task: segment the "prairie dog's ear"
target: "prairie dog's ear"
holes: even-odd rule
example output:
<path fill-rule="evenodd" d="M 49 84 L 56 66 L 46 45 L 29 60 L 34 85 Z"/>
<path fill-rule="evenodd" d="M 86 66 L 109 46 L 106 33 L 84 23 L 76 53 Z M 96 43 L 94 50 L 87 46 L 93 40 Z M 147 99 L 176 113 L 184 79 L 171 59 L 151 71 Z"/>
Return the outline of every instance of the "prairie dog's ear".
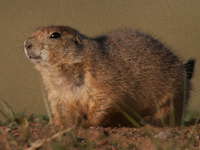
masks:
<path fill-rule="evenodd" d="M 73 38 L 73 42 L 78 45 L 82 45 L 82 37 L 81 39 L 80 35 L 76 34 Z"/>

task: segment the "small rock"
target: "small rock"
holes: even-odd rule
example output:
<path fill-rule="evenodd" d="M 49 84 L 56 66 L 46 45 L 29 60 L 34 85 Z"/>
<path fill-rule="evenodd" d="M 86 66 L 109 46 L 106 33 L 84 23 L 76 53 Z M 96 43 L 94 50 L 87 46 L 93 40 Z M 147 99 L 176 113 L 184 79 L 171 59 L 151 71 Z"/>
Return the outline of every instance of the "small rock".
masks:
<path fill-rule="evenodd" d="M 104 129 L 108 130 L 111 130 L 111 127 L 107 127 Z"/>
<path fill-rule="evenodd" d="M 109 143 L 106 141 L 108 140 L 105 139 L 101 140 L 101 141 L 96 143 L 97 146 L 105 145 Z"/>
<path fill-rule="evenodd" d="M 127 130 L 127 128 L 125 127 L 120 128 L 123 130 Z"/>
<path fill-rule="evenodd" d="M 155 136 L 155 138 L 164 139 L 170 136 L 170 132 L 166 131 L 162 132 L 159 133 L 159 134 Z"/>
<path fill-rule="evenodd" d="M 196 141 L 200 141 L 200 135 L 196 135 L 195 138 Z"/>
<path fill-rule="evenodd" d="M 5 133 L 11 132 L 11 129 L 6 127 L 4 129 Z"/>
<path fill-rule="evenodd" d="M 93 126 L 88 127 L 91 129 L 95 129 L 95 127 Z"/>
<path fill-rule="evenodd" d="M 112 146 L 111 145 L 111 150 L 116 150 L 116 148 Z"/>

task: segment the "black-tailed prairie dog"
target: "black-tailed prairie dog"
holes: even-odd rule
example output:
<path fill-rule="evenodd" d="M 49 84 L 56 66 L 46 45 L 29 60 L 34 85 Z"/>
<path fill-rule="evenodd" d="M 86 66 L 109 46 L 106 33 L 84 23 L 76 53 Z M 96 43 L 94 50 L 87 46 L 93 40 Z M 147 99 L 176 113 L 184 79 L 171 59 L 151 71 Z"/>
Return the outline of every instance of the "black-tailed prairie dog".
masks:
<path fill-rule="evenodd" d="M 171 117 L 174 113 L 176 124 L 180 124 L 182 116 L 184 96 L 186 94 L 185 98 L 188 102 L 190 90 L 190 79 L 192 78 L 195 61 L 191 59 L 185 65 L 167 48 L 161 43 L 155 39 L 147 35 L 142 34 L 138 32 L 128 31 L 118 31 L 102 36 L 94 38 L 89 38 L 81 34 L 72 28 L 65 26 L 48 26 L 38 28 L 24 43 L 24 47 L 26 55 L 35 65 L 35 66 L 41 73 L 55 119 L 55 125 L 62 125 L 64 120 L 70 125 L 74 124 L 88 127 L 94 125 L 106 127 L 107 126 L 128 126 L 133 124 L 127 118 L 128 115 L 138 123 L 141 119 L 153 125 L 159 125 L 163 122 L 168 126 L 171 122 Z"/>

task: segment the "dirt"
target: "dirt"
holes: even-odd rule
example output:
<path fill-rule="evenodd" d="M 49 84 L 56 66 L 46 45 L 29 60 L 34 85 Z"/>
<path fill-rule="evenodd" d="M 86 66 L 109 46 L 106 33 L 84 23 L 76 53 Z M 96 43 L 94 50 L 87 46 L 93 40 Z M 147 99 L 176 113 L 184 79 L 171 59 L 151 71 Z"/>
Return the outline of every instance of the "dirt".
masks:
<path fill-rule="evenodd" d="M 9 149 L 26 149 L 31 150 L 35 146 L 37 150 L 44 149 L 69 149 L 80 150 L 84 149 L 107 150 L 135 150 L 168 149 L 200 149 L 200 124 L 196 125 L 197 126 L 191 125 L 182 127 L 178 127 L 172 128 L 168 127 L 160 128 L 147 125 L 147 126 L 139 128 L 130 128 L 126 127 L 114 128 L 109 127 L 105 128 L 99 127 L 91 127 L 86 129 L 79 127 L 73 128 L 61 129 L 48 125 L 36 124 L 38 123 L 32 124 L 30 123 L 28 127 L 24 129 L 22 125 L 16 129 L 12 129 L 5 126 L 0 127 L 0 150 Z"/>

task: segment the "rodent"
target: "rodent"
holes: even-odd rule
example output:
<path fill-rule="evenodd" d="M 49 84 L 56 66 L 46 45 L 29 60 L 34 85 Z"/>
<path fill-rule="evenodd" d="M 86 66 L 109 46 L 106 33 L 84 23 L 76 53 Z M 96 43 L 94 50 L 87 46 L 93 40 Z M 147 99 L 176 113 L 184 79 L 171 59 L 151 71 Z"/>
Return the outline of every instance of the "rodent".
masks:
<path fill-rule="evenodd" d="M 169 49 L 160 42 L 152 37 L 136 31 L 117 31 L 98 37 L 90 38 L 83 35 L 71 27 L 63 26 L 48 26 L 38 28 L 24 43 L 24 47 L 26 55 L 35 65 L 37 69 L 41 73 L 55 119 L 55 125 L 63 125 L 63 119 L 69 125 L 78 125 L 86 127 L 93 126 L 131 126 L 132 124 L 127 117 L 128 115 L 137 122 L 144 121 L 156 126 L 162 126 L 162 121 L 167 125 L 172 124 L 172 114 L 174 114 L 176 125 L 180 125 L 183 111 L 184 89 L 186 89 L 186 102 L 188 102 L 191 87 L 190 80 L 193 75 L 195 62 L 194 58 L 183 64 L 181 60 Z"/>

